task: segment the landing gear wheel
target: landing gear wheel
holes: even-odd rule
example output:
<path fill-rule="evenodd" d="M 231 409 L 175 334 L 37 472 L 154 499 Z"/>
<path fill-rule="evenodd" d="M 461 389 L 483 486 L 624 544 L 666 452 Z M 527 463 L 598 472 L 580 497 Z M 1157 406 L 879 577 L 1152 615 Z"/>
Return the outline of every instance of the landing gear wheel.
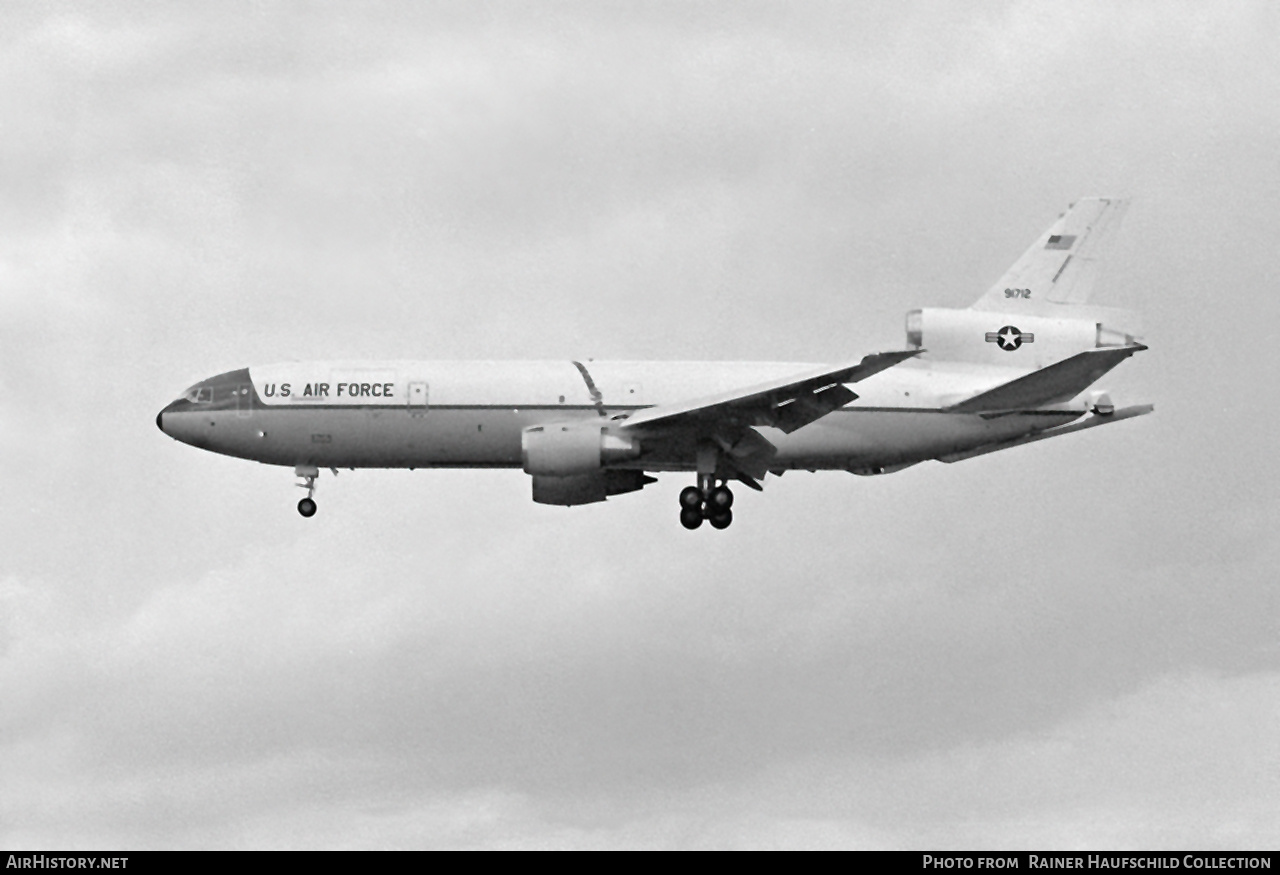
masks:
<path fill-rule="evenodd" d="M 680 517 L 680 521 L 685 528 L 691 530 L 697 529 L 701 526 L 703 519 L 701 508 L 696 507 L 694 508 L 686 507 L 681 510 Z"/>
<path fill-rule="evenodd" d="M 717 512 L 710 517 L 709 521 L 713 528 L 722 530 L 728 528 L 732 521 L 732 512 L 728 508 Z"/>
<path fill-rule="evenodd" d="M 679 497 L 681 508 L 692 509 L 700 508 L 702 501 L 702 495 L 699 489 L 694 486 L 689 486 L 682 490 Z"/>
<path fill-rule="evenodd" d="M 726 511 L 732 507 L 734 498 L 733 494 L 727 486 L 722 485 L 713 489 L 709 497 L 708 504 L 713 509 Z"/>
<path fill-rule="evenodd" d="M 313 499 L 319 472 L 315 466 L 307 465 L 297 465 L 294 474 L 302 480 L 296 485 L 307 490 L 306 497 L 298 502 L 297 509 L 304 518 L 309 518 L 315 514 L 317 509 L 316 503 Z M 335 476 L 337 471 L 333 468 Z"/>

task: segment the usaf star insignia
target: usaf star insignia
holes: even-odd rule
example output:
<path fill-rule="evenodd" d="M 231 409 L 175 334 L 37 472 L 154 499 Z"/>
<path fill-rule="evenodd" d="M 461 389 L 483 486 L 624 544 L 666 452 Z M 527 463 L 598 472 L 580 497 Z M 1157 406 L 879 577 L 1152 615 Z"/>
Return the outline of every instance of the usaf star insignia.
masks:
<path fill-rule="evenodd" d="M 1018 328 L 1010 325 L 1002 328 L 996 332 L 986 332 L 985 337 L 986 342 L 996 342 L 1002 350 L 1010 351 L 1017 350 L 1022 344 L 1034 342 L 1034 333 L 1022 333 Z"/>

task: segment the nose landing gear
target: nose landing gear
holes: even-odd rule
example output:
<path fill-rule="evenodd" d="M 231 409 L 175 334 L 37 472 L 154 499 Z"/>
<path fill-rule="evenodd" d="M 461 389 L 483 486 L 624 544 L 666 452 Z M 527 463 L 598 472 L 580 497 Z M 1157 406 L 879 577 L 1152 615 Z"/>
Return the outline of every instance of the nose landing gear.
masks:
<path fill-rule="evenodd" d="M 313 498 L 316 487 L 316 481 L 319 475 L 318 469 L 313 466 L 299 466 L 295 467 L 295 476 L 301 477 L 303 482 L 295 484 L 307 490 L 307 496 L 299 501 L 297 507 L 299 514 L 305 518 L 311 518 L 317 511 L 317 505 Z"/>
<path fill-rule="evenodd" d="M 699 475 L 699 486 L 688 486 L 680 492 L 680 522 L 686 528 L 692 530 L 700 527 L 704 519 L 708 520 L 714 529 L 725 529 L 730 525 L 733 517 L 731 509 L 734 497 L 730 489 L 722 482 L 717 485 L 713 477 L 709 475 Z"/>

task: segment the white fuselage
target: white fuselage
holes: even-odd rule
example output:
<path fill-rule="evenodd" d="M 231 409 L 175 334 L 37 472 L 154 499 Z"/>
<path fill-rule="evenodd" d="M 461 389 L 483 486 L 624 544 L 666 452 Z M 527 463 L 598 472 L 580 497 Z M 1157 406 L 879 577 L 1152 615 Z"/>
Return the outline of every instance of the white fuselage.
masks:
<path fill-rule="evenodd" d="M 157 418 L 163 431 L 186 443 L 225 454 L 286 466 L 414 468 L 419 467 L 521 467 L 521 432 L 531 426 L 586 419 L 612 420 L 641 408 L 719 393 L 783 378 L 814 367 L 803 363 L 741 362 L 513 362 L 344 361 L 287 363 L 241 369 L 197 384 Z M 958 400 L 1026 373 L 1027 369 L 949 362 L 908 361 L 856 384 L 857 400 L 790 434 L 763 426 L 757 430 L 779 449 L 771 469 L 842 469 L 869 473 L 1014 438 L 1067 422 L 1087 412 L 1083 401 L 1038 411 L 989 417 L 943 411 Z M 695 470 L 693 454 L 667 452 L 643 456 L 614 467 L 656 471 Z"/>

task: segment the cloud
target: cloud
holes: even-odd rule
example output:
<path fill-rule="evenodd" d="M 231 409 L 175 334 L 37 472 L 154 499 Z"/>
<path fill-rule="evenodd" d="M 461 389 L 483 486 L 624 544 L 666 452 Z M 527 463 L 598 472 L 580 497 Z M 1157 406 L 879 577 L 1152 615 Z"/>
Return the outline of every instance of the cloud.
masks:
<path fill-rule="evenodd" d="M 508 688 L 480 663 L 468 676 L 494 702 L 478 703 L 448 685 L 460 653 L 437 647 L 439 661 L 406 668 L 395 641 L 386 644 L 387 662 L 342 642 L 349 636 L 338 626 L 331 651 L 312 661 L 295 641 L 260 653 L 240 652 L 227 664 L 241 680 L 202 678 L 210 659 L 198 645 L 131 663 L 109 658 L 96 672 L 103 696 L 64 687 L 53 696 L 82 717 L 5 747 L 9 766 L 3 805 L 10 847 L 43 844 L 218 847 L 992 847 L 1042 849 L 1257 847 L 1275 842 L 1268 804 L 1280 749 L 1273 738 L 1278 677 L 1274 672 L 1233 676 L 1195 672 L 1169 675 L 1035 729 L 1010 729 L 991 738 L 904 749 L 886 757 L 860 744 L 765 752 L 737 746 L 734 758 L 747 767 L 709 773 L 701 766 L 682 779 L 654 770 L 662 758 L 640 747 L 621 787 L 607 777 L 620 764 L 616 724 L 609 761 L 588 759 L 607 773 L 585 784 L 577 777 L 583 738 L 553 723 L 545 740 L 529 724 L 553 715 Z M 493 720 L 521 720 L 522 757 L 546 758 L 547 779 L 531 784 Z M 546 693 L 545 653 L 521 669 L 511 662 L 520 645 L 498 653 L 478 645 L 466 659 L 488 652 L 520 680 Z M 554 662 L 563 675 L 549 688 L 582 683 L 581 641 L 574 641 L 572 657 Z M 182 683 L 154 689 L 140 701 L 165 707 L 146 716 L 119 698 L 155 684 L 162 672 Z M 334 682 L 344 651 L 367 664 L 357 688 Z M 668 683 L 653 701 L 668 721 L 689 723 Z M 453 763 L 469 746 L 439 735 L 462 731 L 496 760 Z M 578 721 L 597 724 L 610 703 L 598 697 L 583 699 Z M 701 694 L 729 703 L 740 695 L 703 673 Z M 947 703 L 925 702 L 919 719 L 946 719 Z M 340 693 L 328 704 L 307 691 L 288 691 L 297 684 Z M 136 626 L 118 639 L 127 648 L 146 649 Z M 486 722 L 456 724 L 449 711 L 471 711 Z M 632 686 L 614 691 L 620 705 L 645 693 Z M 802 721 L 815 715 L 802 700 L 787 720 Z M 223 631 L 221 645 L 236 650 L 245 642 Z M 425 710 L 413 703 L 430 689 L 434 699 Z M 114 709 L 129 723 L 115 726 L 106 711 Z M 144 676 L 125 688 L 119 681 L 140 671 Z M 600 654 L 616 672 L 617 655 Z M 926 695 L 908 682 L 907 695 Z"/>
<path fill-rule="evenodd" d="M 1172 845 L 1189 835 L 1212 847 L 1268 842 L 1265 787 L 1247 764 L 1275 764 L 1262 724 L 1274 718 L 1275 521 L 1266 391 L 1272 201 L 1271 17 L 1259 3 L 1201 13 L 1190 7 L 1011 4 L 911 11 L 885 6 L 681 5 L 381 8 L 295 17 L 289 9 L 22 12 L 4 38 L 5 202 L 0 205 L 0 426 L 4 463 L 0 662 L 3 839 L 9 846 L 667 846 Z M 1152 348 L 1117 376 L 1117 391 L 1158 404 L 1156 417 L 953 466 L 925 465 L 882 479 L 792 474 L 740 499 L 733 530 L 692 538 L 676 526 L 674 475 L 642 493 L 571 512 L 532 506 L 521 472 L 346 472 L 323 483 L 317 519 L 297 519 L 289 472 L 193 452 L 154 431 L 155 411 L 191 380 L 254 361 L 351 356 L 839 359 L 901 343 L 901 313 L 915 305 L 967 305 L 1070 198 L 1113 188 L 1139 194 L 1110 292 L 1148 297 Z"/>

